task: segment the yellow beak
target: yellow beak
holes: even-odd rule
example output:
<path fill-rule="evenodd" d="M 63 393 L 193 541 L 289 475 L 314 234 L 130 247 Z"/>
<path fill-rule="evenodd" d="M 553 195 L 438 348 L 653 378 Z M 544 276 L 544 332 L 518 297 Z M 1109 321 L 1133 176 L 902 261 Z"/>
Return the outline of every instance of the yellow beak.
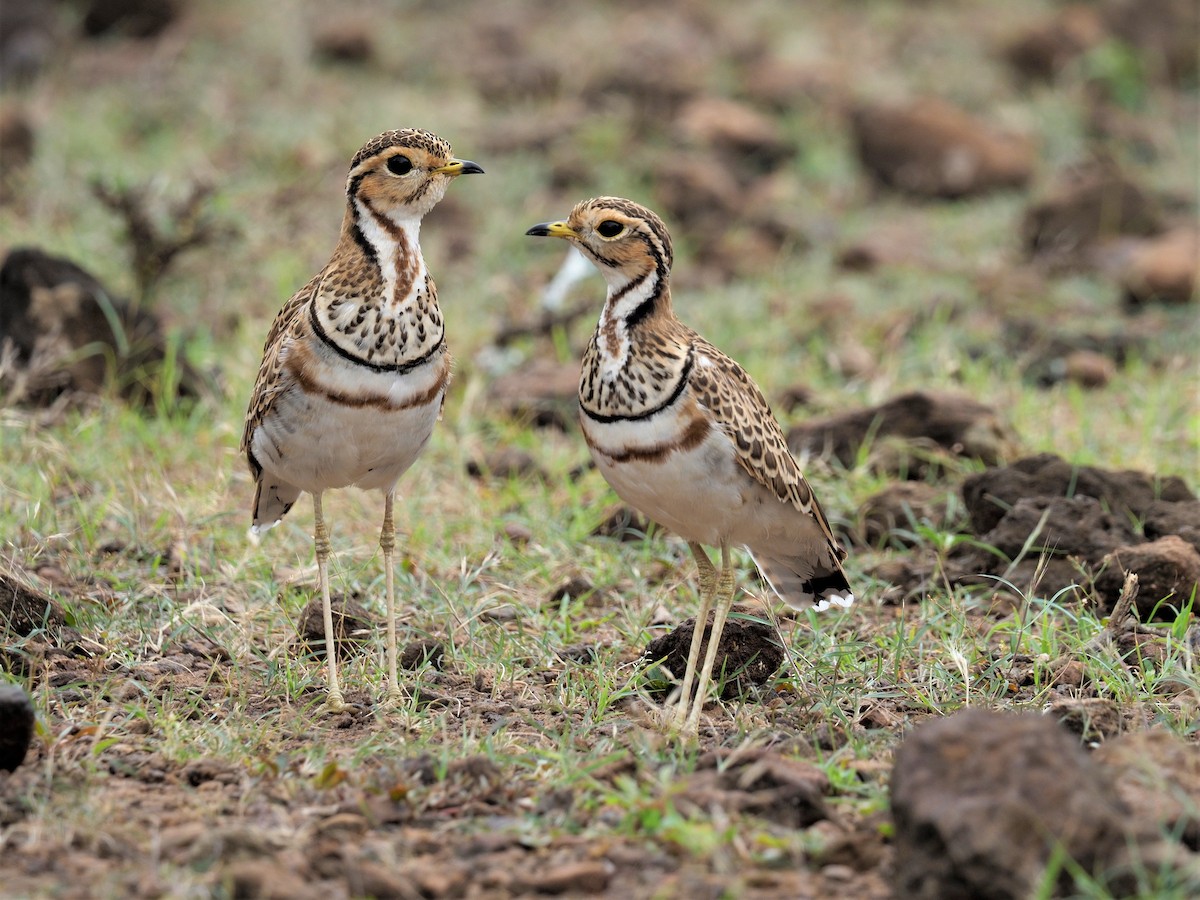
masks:
<path fill-rule="evenodd" d="M 578 237 L 577 233 L 564 221 L 557 221 L 537 224 L 527 230 L 526 235 L 533 236 L 551 236 L 563 238 L 573 238 Z"/>
<path fill-rule="evenodd" d="M 453 159 L 444 165 L 431 170 L 432 173 L 445 174 L 453 177 L 465 174 L 483 174 L 484 170 L 477 163 L 467 160 Z"/>

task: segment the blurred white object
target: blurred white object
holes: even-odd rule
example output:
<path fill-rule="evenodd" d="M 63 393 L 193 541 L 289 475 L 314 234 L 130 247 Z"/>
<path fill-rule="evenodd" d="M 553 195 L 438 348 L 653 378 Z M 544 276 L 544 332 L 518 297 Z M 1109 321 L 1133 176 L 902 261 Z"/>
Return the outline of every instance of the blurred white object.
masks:
<path fill-rule="evenodd" d="M 579 282 L 596 271 L 586 258 L 573 248 L 569 248 L 566 256 L 558 271 L 544 289 L 541 300 L 541 307 L 543 311 L 557 312 L 563 309 L 567 297 L 573 287 Z"/>

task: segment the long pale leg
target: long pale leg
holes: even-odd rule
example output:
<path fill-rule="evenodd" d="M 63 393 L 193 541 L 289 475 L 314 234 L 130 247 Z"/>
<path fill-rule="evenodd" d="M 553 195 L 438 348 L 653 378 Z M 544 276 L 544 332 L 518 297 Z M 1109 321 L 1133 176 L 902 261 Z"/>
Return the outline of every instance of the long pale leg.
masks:
<path fill-rule="evenodd" d="M 329 694 L 324 708 L 329 711 L 336 712 L 344 709 L 346 704 L 339 685 L 327 561 L 330 550 L 330 545 L 322 514 L 321 492 L 315 492 L 313 496 L 315 525 L 314 538 L 319 580 L 323 605 L 323 616 L 329 688 Z"/>
<path fill-rule="evenodd" d="M 683 728 L 690 702 L 692 685 L 695 678 L 701 644 L 713 598 L 717 585 L 717 572 L 702 546 L 694 542 L 689 542 L 689 547 L 696 561 L 699 572 L 700 604 L 695 621 L 695 625 L 672 727 L 677 732 Z"/>
<path fill-rule="evenodd" d="M 389 703 L 393 703 L 401 698 L 398 679 L 395 598 L 393 555 L 395 543 L 395 534 L 393 516 L 394 490 L 386 492 L 384 516 L 379 543 L 383 554 L 385 571 L 387 627 L 387 651 L 388 685 L 385 698 Z"/>
<path fill-rule="evenodd" d="M 735 593 L 734 572 L 730 562 L 729 544 L 723 543 L 721 547 L 722 562 L 719 578 L 714 591 L 714 619 L 702 669 L 698 677 L 695 696 L 684 727 L 684 732 L 694 734 L 698 729 L 699 717 L 705 702 L 720 641 L 727 617 L 733 603 Z"/>

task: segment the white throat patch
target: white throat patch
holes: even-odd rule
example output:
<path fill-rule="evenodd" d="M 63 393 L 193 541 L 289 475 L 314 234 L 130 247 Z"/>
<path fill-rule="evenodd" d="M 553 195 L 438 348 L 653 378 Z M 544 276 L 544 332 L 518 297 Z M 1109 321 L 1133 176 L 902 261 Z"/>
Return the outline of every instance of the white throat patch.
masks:
<path fill-rule="evenodd" d="M 379 264 L 384 286 L 383 296 L 400 308 L 407 306 L 423 288 L 426 271 L 419 244 L 420 218 L 411 216 L 395 217 L 373 211 L 362 199 L 354 198 L 358 214 L 357 224 L 361 232 L 374 251 Z M 397 266 L 406 262 L 416 264 L 416 270 L 409 284 L 409 289 L 404 296 L 396 297 L 397 287 L 401 280 Z M 398 243 L 376 217 L 380 215 L 403 234 L 407 252 L 403 254 L 397 254 Z"/>
<path fill-rule="evenodd" d="M 631 343 L 628 331 L 627 320 L 637 308 L 652 296 L 658 287 L 659 276 L 657 271 L 652 271 L 638 281 L 617 284 L 609 282 L 608 295 L 598 323 L 599 340 L 598 345 L 601 359 L 600 374 L 603 380 L 614 381 L 627 363 L 631 349 Z"/>

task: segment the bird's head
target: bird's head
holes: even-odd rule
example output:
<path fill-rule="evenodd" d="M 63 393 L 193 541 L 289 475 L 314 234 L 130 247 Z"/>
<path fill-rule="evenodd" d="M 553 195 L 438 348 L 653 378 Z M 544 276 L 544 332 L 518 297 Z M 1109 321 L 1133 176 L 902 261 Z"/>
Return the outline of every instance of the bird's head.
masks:
<path fill-rule="evenodd" d="M 666 282 L 673 259 L 671 236 L 661 218 L 650 210 L 629 200 L 613 197 L 599 197 L 580 202 L 565 220 L 542 223 L 529 228 L 526 235 L 559 237 L 566 239 L 581 251 L 599 270 L 611 288 L 617 289 L 657 272 L 660 281 Z"/>
<path fill-rule="evenodd" d="M 474 162 L 454 158 L 450 144 L 430 132 L 418 129 L 404 129 L 382 133 L 365 144 L 353 158 L 347 180 L 347 193 L 349 200 L 363 202 L 376 212 L 394 218 L 422 218 L 442 198 L 451 180 L 462 174 L 483 173 L 483 169 Z"/>

